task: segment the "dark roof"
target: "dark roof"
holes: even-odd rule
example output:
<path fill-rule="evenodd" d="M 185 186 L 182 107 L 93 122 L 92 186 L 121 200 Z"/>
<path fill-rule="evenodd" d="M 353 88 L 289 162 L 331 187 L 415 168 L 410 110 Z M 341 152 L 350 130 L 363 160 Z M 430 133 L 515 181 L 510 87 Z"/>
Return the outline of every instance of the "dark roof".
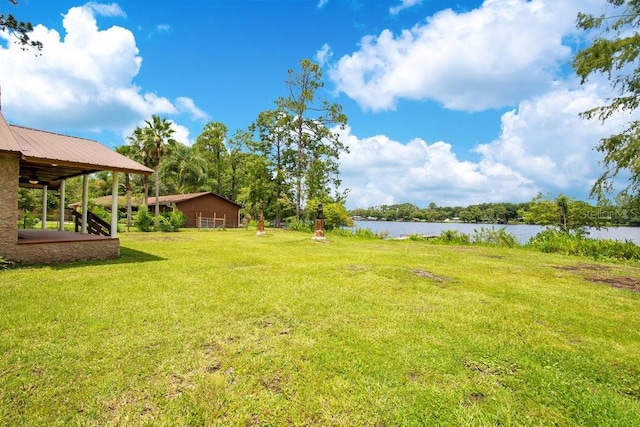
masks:
<path fill-rule="evenodd" d="M 106 171 L 145 174 L 150 174 L 154 172 L 149 168 L 120 154 L 96 141 L 8 124 L 0 111 L 0 153 L 20 156 L 20 185 L 29 186 L 28 182 L 31 177 L 37 177 L 40 186 L 45 184 L 56 187 L 60 180 L 101 171 Z"/>

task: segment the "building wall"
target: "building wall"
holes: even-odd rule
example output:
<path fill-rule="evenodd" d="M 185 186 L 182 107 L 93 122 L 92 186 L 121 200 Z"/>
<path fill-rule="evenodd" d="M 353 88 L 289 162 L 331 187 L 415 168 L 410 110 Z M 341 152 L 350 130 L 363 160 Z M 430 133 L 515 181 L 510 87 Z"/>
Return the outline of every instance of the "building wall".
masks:
<path fill-rule="evenodd" d="M 23 243 L 15 245 L 16 247 L 15 254 L 11 260 L 17 262 L 30 264 L 32 263 L 43 264 L 90 260 L 100 260 L 116 258 L 120 257 L 120 244 L 119 239 L 109 239 L 100 240 L 44 243 Z"/>
<path fill-rule="evenodd" d="M 19 159 L 15 157 L 0 157 L 0 255 L 6 259 L 12 259 L 14 255 L 17 240 L 18 201 Z"/>
<path fill-rule="evenodd" d="M 218 197 L 212 194 L 208 194 L 195 198 L 183 201 L 176 205 L 178 209 L 184 213 L 187 219 L 185 227 L 196 227 L 196 216 L 201 213 L 202 217 L 213 218 L 215 213 L 216 218 L 223 218 L 226 214 L 226 227 L 233 228 L 238 227 L 238 216 L 240 208 L 236 205 Z M 218 222 L 216 226 L 221 225 Z"/>

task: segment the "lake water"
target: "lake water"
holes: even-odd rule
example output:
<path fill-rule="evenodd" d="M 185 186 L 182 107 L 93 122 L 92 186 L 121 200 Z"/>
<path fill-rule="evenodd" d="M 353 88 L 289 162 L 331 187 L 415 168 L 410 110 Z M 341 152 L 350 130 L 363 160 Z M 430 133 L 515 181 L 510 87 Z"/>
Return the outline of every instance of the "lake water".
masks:
<path fill-rule="evenodd" d="M 480 230 L 481 228 L 490 229 L 493 227 L 497 229 L 504 227 L 506 232 L 513 234 L 521 244 L 527 243 L 529 239 L 541 231 L 544 227 L 535 225 L 515 224 L 509 224 L 505 225 L 497 224 L 474 224 L 450 222 L 430 223 L 432 222 L 399 222 L 377 221 L 355 221 L 355 228 L 367 228 L 371 230 L 375 233 L 382 232 L 387 232 L 390 237 L 396 237 L 407 236 L 412 234 L 427 235 L 438 235 L 445 230 L 456 230 L 466 234 L 473 235 L 475 230 Z M 615 240 L 631 240 L 636 244 L 640 245 L 640 227 L 613 227 L 599 230 L 593 229 L 590 230 L 590 237 L 597 238 L 605 238 Z"/>

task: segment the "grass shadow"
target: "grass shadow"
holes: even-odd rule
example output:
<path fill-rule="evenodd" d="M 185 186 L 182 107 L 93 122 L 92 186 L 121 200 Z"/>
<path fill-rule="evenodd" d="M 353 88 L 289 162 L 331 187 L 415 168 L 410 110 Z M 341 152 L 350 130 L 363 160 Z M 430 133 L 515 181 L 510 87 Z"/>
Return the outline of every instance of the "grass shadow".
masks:
<path fill-rule="evenodd" d="M 136 263 L 141 263 L 161 261 L 165 261 L 166 258 L 161 257 L 126 247 L 120 247 L 120 257 L 115 259 L 97 260 L 79 261 L 57 264 L 48 264 L 49 267 L 56 270 L 61 270 L 83 266 L 110 265 L 116 265 Z"/>

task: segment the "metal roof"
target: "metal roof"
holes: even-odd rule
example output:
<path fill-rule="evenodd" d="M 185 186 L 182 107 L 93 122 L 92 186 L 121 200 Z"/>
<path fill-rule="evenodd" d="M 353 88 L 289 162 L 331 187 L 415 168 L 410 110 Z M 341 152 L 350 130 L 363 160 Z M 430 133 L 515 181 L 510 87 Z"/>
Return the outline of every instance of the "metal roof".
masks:
<path fill-rule="evenodd" d="M 120 172 L 142 174 L 151 174 L 153 170 L 112 150 L 96 141 L 19 126 L 8 125 L 0 111 L 0 152 L 13 153 L 20 156 L 20 185 L 26 187 L 41 187 L 46 184 L 55 189 L 61 180 L 81 175 L 104 171 Z M 30 184 L 29 180 L 37 180 L 39 184 Z"/>

